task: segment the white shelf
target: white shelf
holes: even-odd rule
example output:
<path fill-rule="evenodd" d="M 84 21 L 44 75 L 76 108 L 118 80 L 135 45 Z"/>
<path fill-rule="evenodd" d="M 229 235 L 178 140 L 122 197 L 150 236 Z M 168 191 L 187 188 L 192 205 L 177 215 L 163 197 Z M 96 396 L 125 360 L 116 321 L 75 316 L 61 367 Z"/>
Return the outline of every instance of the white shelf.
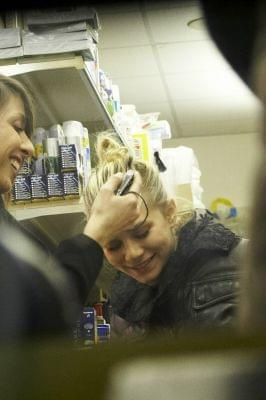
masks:
<path fill-rule="evenodd" d="M 81 69 L 84 68 L 84 62 L 82 56 L 70 56 L 67 58 L 60 56 L 55 55 L 53 56 L 48 56 L 25 58 L 18 58 L 14 64 L 4 65 L 0 65 L 0 72 L 5 75 L 9 76 L 13 76 L 20 75 L 26 73 L 43 70 L 52 70 L 64 68 L 68 68 L 73 67 L 77 69 Z"/>
<path fill-rule="evenodd" d="M 84 207 L 83 203 L 81 199 L 74 199 L 70 200 L 61 200 L 48 202 L 29 203 L 25 203 L 8 206 L 8 210 L 16 219 L 21 221 L 36 218 L 42 216 L 47 216 L 63 214 L 84 213 Z"/>

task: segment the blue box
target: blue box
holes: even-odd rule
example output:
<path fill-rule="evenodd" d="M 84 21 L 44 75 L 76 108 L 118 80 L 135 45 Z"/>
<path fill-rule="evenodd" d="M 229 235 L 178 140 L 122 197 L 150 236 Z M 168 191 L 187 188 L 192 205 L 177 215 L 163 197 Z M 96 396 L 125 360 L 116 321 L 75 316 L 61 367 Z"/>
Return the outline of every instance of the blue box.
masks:
<path fill-rule="evenodd" d="M 54 173 L 50 173 L 46 175 L 47 183 L 47 195 L 48 199 L 58 199 L 63 198 L 63 188 L 62 175 L 60 174 Z"/>
<path fill-rule="evenodd" d="M 68 171 L 75 171 L 77 168 L 77 152 L 75 144 L 65 144 L 63 145 L 59 145 L 59 152 L 60 166 L 61 172 Z"/>
<path fill-rule="evenodd" d="M 45 175 L 32 175 L 30 178 L 31 191 L 31 195 L 32 201 L 42 200 L 47 199 L 48 194 L 47 189 L 47 180 Z"/>
<path fill-rule="evenodd" d="M 18 175 L 17 175 L 15 179 L 12 191 L 12 199 L 15 203 L 20 202 L 26 202 L 31 200 L 31 193 L 30 176 Z"/>
<path fill-rule="evenodd" d="M 69 172 L 64 172 L 62 173 L 63 187 L 63 193 L 64 197 L 69 198 L 75 198 L 80 196 L 80 191 L 79 180 L 77 171 L 73 171 Z"/>

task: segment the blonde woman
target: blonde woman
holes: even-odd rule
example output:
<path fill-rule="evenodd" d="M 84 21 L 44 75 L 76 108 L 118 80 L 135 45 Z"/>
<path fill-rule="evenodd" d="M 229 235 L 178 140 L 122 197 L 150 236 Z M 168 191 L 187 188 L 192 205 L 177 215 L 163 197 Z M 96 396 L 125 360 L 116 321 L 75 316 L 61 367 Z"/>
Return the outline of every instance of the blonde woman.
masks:
<path fill-rule="evenodd" d="M 229 325 L 233 323 L 236 309 L 239 266 L 241 262 L 242 240 L 221 224 L 215 223 L 210 213 L 205 210 L 185 210 L 182 203 L 168 197 L 161 182 L 158 171 L 151 165 L 133 159 L 127 148 L 121 146 L 109 135 L 100 135 L 96 147 L 99 160 L 97 166 L 93 171 L 89 182 L 84 194 L 84 198 L 88 220 L 84 233 L 95 242 L 94 249 L 90 248 L 90 257 L 102 262 L 102 256 L 119 272 L 112 286 L 110 297 L 114 315 L 113 334 L 118 331 L 115 321 L 124 322 L 128 332 L 134 332 L 140 328 L 142 332 L 152 331 L 164 328 L 171 330 L 182 329 L 187 326 L 208 326 L 212 327 Z M 122 196 L 115 195 L 119 179 L 129 168 L 135 172 L 134 181 L 128 192 Z M 128 210 L 119 207 L 119 202 L 128 199 Z"/>

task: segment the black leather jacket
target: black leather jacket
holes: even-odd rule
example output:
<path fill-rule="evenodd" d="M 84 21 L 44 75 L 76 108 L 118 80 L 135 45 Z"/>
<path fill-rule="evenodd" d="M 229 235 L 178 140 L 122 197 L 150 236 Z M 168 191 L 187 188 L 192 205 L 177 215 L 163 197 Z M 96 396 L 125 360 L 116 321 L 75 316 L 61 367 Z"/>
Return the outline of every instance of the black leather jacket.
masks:
<path fill-rule="evenodd" d="M 114 313 L 112 322 L 114 335 L 120 335 L 123 331 L 132 333 L 165 328 L 169 331 L 180 331 L 187 327 L 215 327 L 232 325 L 235 319 L 235 315 L 238 298 L 239 281 L 241 266 L 241 261 L 247 240 L 239 238 L 232 232 L 221 224 L 215 222 L 211 214 L 203 210 L 198 210 L 190 221 L 180 230 L 177 250 L 170 257 L 161 275 L 159 285 L 154 287 L 139 283 L 124 274 L 120 273 L 112 288 L 111 302 Z"/>

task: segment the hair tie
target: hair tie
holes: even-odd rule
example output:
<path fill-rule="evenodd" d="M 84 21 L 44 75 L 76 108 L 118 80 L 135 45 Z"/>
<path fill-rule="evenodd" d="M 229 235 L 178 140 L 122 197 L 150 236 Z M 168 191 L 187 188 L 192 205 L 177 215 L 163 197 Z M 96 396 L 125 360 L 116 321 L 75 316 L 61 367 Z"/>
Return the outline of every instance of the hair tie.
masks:
<path fill-rule="evenodd" d="M 145 200 L 140 193 L 133 191 L 128 191 L 127 194 L 134 194 L 141 198 L 141 200 L 142 200 L 146 210 L 146 215 L 143 221 L 136 225 L 134 228 L 135 229 L 139 227 L 144 224 L 148 216 L 148 208 L 147 204 Z"/>

